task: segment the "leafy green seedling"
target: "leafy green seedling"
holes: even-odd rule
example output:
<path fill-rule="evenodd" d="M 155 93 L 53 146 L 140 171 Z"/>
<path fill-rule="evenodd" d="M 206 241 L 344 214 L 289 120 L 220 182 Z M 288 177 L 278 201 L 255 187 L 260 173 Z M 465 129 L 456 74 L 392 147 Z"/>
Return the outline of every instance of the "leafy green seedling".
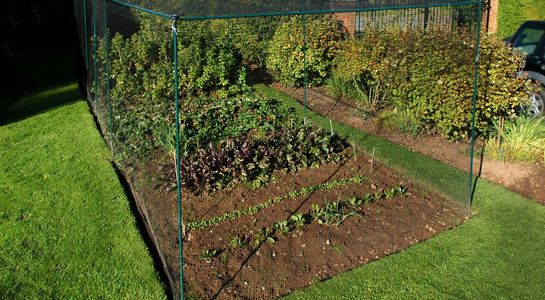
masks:
<path fill-rule="evenodd" d="M 306 222 L 307 221 L 305 217 L 302 213 L 296 213 L 290 217 L 290 219 L 293 223 L 296 229 L 297 228 L 301 228 Z"/>
<path fill-rule="evenodd" d="M 407 191 L 407 188 L 403 187 L 404 186 L 400 186 L 395 189 L 396 195 L 401 196 L 405 196 Z"/>
<path fill-rule="evenodd" d="M 242 236 L 235 236 L 230 240 L 229 245 L 233 248 L 238 248 L 242 249 L 247 247 L 248 245 L 248 241 L 246 237 Z"/>
<path fill-rule="evenodd" d="M 283 221 L 278 222 L 273 225 L 273 228 L 278 231 L 279 231 L 284 234 L 287 234 L 290 230 L 289 222 L 287 220 L 283 220 Z"/>
<path fill-rule="evenodd" d="M 313 219 L 316 220 L 320 218 L 323 214 L 324 212 L 324 208 L 323 208 L 318 204 L 315 203 L 311 205 L 310 213 Z"/>
<path fill-rule="evenodd" d="M 364 198 L 359 197 L 355 196 L 352 196 L 346 199 L 347 204 L 353 208 L 355 208 L 363 204 Z"/>
<path fill-rule="evenodd" d="M 393 189 L 388 189 L 383 192 L 386 198 L 389 199 L 395 197 L 396 193 L 397 192 Z"/>
<path fill-rule="evenodd" d="M 348 218 L 355 215 L 359 215 L 352 209 L 348 209 L 348 211 L 345 211 L 344 206 L 340 201 L 336 202 L 330 202 L 325 204 L 324 208 L 321 208 L 321 212 L 314 219 L 320 224 L 338 227 Z"/>
<path fill-rule="evenodd" d="M 203 260 L 209 261 L 213 258 L 217 256 L 219 254 L 219 250 L 215 249 L 206 249 L 201 252 L 200 257 Z"/>
<path fill-rule="evenodd" d="M 272 231 L 268 228 L 263 228 L 259 231 L 258 231 L 255 237 L 254 242 L 254 246 L 257 247 L 266 242 L 273 244 L 277 241 L 276 240 L 274 236 L 272 236 Z"/>

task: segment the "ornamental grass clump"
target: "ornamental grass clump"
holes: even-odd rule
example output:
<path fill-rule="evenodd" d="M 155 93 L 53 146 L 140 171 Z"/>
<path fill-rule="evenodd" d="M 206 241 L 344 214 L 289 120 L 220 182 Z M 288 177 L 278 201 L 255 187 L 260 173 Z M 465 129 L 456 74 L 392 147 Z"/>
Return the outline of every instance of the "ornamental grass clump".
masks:
<path fill-rule="evenodd" d="M 494 122 L 495 135 L 486 141 L 485 149 L 485 153 L 493 158 L 501 160 L 516 161 L 536 162 L 540 161 L 545 163 L 545 118 L 520 117 L 514 121 L 502 122 Z"/>

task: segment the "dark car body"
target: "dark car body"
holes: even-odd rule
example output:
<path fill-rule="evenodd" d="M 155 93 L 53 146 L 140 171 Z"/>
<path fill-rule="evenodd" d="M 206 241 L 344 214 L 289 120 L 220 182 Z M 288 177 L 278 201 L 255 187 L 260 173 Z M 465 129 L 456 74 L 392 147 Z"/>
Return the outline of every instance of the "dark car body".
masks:
<path fill-rule="evenodd" d="M 532 93 L 530 101 L 532 113 L 538 115 L 545 115 L 545 21 L 527 21 L 523 23 L 510 40 L 512 46 L 521 50 L 526 54 L 526 63 L 524 68 L 523 75 L 535 82 L 538 88 L 536 92 Z"/>

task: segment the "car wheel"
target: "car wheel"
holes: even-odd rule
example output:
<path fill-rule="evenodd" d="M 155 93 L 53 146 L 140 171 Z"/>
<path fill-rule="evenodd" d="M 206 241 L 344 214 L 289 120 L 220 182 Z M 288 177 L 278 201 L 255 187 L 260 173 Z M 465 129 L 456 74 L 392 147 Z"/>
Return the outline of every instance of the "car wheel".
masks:
<path fill-rule="evenodd" d="M 529 113 L 534 116 L 541 116 L 545 115 L 545 87 L 540 87 L 542 88 L 538 91 L 532 91 L 530 95 L 530 102 Z"/>

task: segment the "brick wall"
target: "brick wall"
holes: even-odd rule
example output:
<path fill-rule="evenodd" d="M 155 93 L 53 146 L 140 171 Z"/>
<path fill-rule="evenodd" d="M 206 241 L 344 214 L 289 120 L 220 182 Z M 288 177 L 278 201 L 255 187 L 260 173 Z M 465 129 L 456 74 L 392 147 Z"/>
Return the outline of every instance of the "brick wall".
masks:
<path fill-rule="evenodd" d="M 497 32 L 498 9 L 500 0 L 485 0 L 484 8 L 483 13 L 483 21 L 482 25 L 484 30 L 488 32 Z M 342 22 L 350 34 L 354 34 L 356 31 L 356 13 L 352 12 L 348 12 L 344 13 L 334 13 L 334 15 L 338 20 Z"/>
<path fill-rule="evenodd" d="M 352 12 L 348 12 L 344 13 L 334 13 L 335 18 L 337 18 L 344 26 L 351 35 L 353 35 L 356 31 L 356 25 L 355 23 L 356 13 Z"/>
<path fill-rule="evenodd" d="M 483 19 L 484 24 L 483 25 L 484 28 L 489 32 L 497 32 L 497 26 L 499 2 L 501 0 L 488 0 L 487 10 L 485 10 L 485 15 Z"/>

